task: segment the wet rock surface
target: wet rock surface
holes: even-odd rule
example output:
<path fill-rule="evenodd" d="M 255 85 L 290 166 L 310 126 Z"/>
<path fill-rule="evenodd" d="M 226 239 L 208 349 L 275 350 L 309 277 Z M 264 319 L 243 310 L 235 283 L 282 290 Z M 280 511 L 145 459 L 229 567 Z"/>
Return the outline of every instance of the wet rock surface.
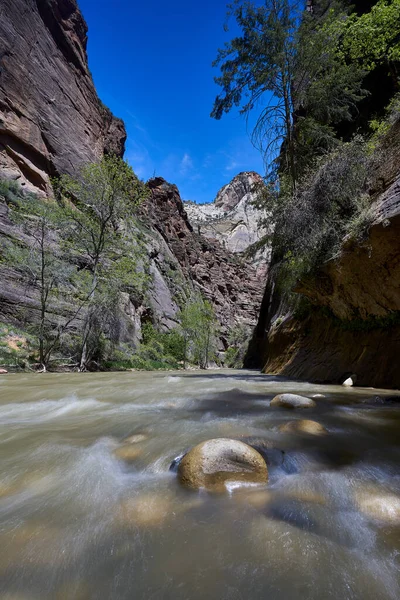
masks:
<path fill-rule="evenodd" d="M 227 484 L 239 484 L 266 483 L 268 479 L 268 472 L 266 464 L 263 458 L 256 450 L 240 441 L 221 438 L 218 438 L 201 443 L 188 452 L 181 461 L 178 468 L 178 479 L 186 487 L 194 489 L 203 488 L 210 491 L 224 491 Z"/>
<path fill-rule="evenodd" d="M 274 397 L 271 401 L 270 406 L 273 407 L 280 407 L 292 409 L 297 409 L 312 408 L 316 406 L 316 402 L 312 399 L 301 396 L 294 394 L 281 394 Z"/>

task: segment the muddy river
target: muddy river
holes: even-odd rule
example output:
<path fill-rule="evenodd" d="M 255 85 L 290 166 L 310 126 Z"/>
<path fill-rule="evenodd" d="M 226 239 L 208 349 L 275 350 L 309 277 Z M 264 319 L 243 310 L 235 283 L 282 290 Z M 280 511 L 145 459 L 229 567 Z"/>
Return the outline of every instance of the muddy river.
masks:
<path fill-rule="evenodd" d="M 247 371 L 185 372 L 181 373 L 47 374 L 9 374 L 0 378 L 0 600 L 398 600 L 400 596 L 400 397 L 394 392 L 371 389 L 334 387 L 292 382 Z M 174 458 L 201 441 L 216 437 L 238 438 L 265 446 L 270 479 L 267 485 L 230 489 L 224 495 L 190 491 L 181 487 L 174 472 L 168 469 Z M 316 407 L 302 410 L 270 407 L 270 399 L 285 391 L 315 397 Z M 290 421 L 308 418 L 326 427 L 325 436 L 281 430 Z"/>

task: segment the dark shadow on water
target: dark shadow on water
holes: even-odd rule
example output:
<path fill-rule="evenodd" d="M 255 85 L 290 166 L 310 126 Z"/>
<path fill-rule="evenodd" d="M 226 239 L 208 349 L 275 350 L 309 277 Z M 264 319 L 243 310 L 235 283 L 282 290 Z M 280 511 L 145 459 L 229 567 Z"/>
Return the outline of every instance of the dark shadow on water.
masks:
<path fill-rule="evenodd" d="M 190 411 L 204 414 L 211 413 L 221 416 L 232 417 L 250 415 L 248 414 L 259 415 L 265 414 L 269 408 L 267 402 L 273 395 L 246 392 L 238 389 L 234 389 L 225 391 L 212 396 L 197 400 Z"/>
<path fill-rule="evenodd" d="M 290 382 L 297 383 L 297 381 L 283 377 L 264 374 L 258 371 L 252 372 L 248 370 L 244 370 L 243 373 L 238 373 L 236 370 L 231 373 L 222 372 L 220 373 L 210 372 L 205 369 L 202 373 L 194 372 L 196 373 L 182 372 L 182 377 L 196 379 L 196 378 L 219 379 L 229 379 L 263 381 L 270 383 L 277 382 Z"/>

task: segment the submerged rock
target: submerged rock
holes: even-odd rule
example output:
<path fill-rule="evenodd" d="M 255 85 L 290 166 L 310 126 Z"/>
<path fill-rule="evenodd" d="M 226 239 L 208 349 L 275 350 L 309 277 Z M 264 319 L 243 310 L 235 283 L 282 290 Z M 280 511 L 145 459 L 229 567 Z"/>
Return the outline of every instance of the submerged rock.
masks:
<path fill-rule="evenodd" d="M 227 484 L 249 484 L 266 483 L 268 479 L 268 471 L 266 463 L 260 453 L 250 446 L 240 441 L 223 438 L 219 438 L 206 441 L 196 446 L 185 455 L 178 466 L 178 478 L 184 486 L 194 489 L 204 488 L 210 491 L 225 491 Z"/>
<path fill-rule="evenodd" d="M 155 496 L 149 493 L 125 500 L 120 505 L 116 516 L 118 525 L 124 528 L 140 526 L 145 527 L 156 527 L 161 525 L 173 512 L 173 504 L 169 498 L 165 499 L 158 496 Z"/>
<path fill-rule="evenodd" d="M 285 393 L 286 394 L 281 394 L 274 397 L 269 406 L 278 406 L 288 408 L 311 408 L 316 406 L 315 401 L 309 398 L 301 396 L 295 394 Z"/>
<path fill-rule="evenodd" d="M 125 444 L 135 444 L 140 443 L 147 440 L 148 436 L 146 434 L 142 433 L 139 433 L 129 436 L 123 440 Z"/>
<path fill-rule="evenodd" d="M 235 499 L 238 503 L 250 506 L 259 510 L 265 509 L 271 501 L 273 497 L 271 490 L 254 490 L 244 489 L 239 493 L 235 495 Z"/>
<path fill-rule="evenodd" d="M 291 421 L 287 423 L 283 424 L 279 427 L 279 431 L 286 433 L 304 434 L 311 435 L 325 435 L 329 432 L 320 423 L 310 420 L 298 420 L 296 421 Z"/>
<path fill-rule="evenodd" d="M 375 486 L 360 486 L 355 491 L 353 495 L 353 500 L 359 511 L 370 518 L 385 522 L 389 524 L 400 524 L 400 496 L 385 490 L 375 489 Z"/>
<path fill-rule="evenodd" d="M 69 581 L 61 585 L 55 594 L 55 600 L 71 600 L 72 598 L 75 600 L 90 600 L 93 596 L 93 591 L 90 587 L 88 583 L 84 581 L 79 580 L 77 581 Z"/>
<path fill-rule="evenodd" d="M 312 489 L 308 488 L 303 488 L 299 487 L 294 489 L 283 490 L 284 494 L 287 498 L 296 500 L 302 503 L 310 503 L 314 504 L 325 505 L 327 501 L 325 496 L 321 493 Z"/>
<path fill-rule="evenodd" d="M 142 453 L 142 449 L 137 446 L 133 444 L 127 444 L 118 448 L 114 451 L 114 455 L 119 459 L 123 460 L 127 462 L 131 462 L 137 459 Z"/>

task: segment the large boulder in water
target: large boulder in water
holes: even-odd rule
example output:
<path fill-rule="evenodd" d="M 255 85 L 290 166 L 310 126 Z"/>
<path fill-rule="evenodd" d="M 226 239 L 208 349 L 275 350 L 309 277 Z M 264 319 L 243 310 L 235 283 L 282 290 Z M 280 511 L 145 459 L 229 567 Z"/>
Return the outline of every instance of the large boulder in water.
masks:
<path fill-rule="evenodd" d="M 273 408 L 275 406 L 289 408 L 311 408 L 316 406 L 315 401 L 309 398 L 297 395 L 296 394 L 284 393 L 274 397 L 270 404 Z"/>
<path fill-rule="evenodd" d="M 224 491 L 227 484 L 262 484 L 268 481 L 268 472 L 266 463 L 260 453 L 249 445 L 237 440 L 221 438 L 206 441 L 196 446 L 185 455 L 178 466 L 178 476 L 181 483 L 187 487 L 194 489 L 204 488 L 210 491 Z"/>
<path fill-rule="evenodd" d="M 329 432 L 321 424 L 315 421 L 304 419 L 300 419 L 302 420 L 293 421 L 283 424 L 279 427 L 279 431 L 286 433 L 302 434 L 311 435 L 325 435 Z"/>

